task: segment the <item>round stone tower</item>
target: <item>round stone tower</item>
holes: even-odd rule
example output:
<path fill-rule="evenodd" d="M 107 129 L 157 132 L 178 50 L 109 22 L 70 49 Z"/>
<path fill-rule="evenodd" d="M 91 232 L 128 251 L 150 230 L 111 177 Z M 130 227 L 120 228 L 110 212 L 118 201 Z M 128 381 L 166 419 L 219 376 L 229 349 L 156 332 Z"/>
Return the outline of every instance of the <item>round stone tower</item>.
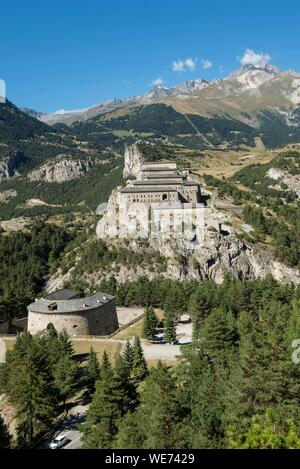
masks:
<path fill-rule="evenodd" d="M 55 329 L 59 332 L 65 329 L 70 337 L 75 337 L 87 335 L 109 335 L 119 328 L 118 321 L 115 305 L 115 300 L 113 296 L 98 292 L 86 297 L 82 297 L 79 292 L 63 289 L 49 294 L 43 298 L 37 300 L 28 306 L 28 323 L 27 328 L 30 333 L 36 334 L 45 330 L 49 324 L 53 325 Z"/>

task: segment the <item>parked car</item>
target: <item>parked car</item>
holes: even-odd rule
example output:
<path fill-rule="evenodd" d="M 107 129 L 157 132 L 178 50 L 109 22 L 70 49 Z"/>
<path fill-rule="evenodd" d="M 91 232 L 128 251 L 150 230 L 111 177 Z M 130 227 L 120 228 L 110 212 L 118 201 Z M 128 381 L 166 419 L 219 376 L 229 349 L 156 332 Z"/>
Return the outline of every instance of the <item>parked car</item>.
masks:
<path fill-rule="evenodd" d="M 58 449 L 62 447 L 68 442 L 68 438 L 64 435 L 58 435 L 58 436 L 54 438 L 51 442 L 49 446 L 50 449 Z"/>

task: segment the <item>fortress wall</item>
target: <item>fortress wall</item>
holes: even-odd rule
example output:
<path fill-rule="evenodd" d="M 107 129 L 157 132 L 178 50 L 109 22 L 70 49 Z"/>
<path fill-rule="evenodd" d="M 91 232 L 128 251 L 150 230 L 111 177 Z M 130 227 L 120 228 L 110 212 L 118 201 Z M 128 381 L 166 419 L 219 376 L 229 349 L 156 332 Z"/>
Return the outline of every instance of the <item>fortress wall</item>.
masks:
<path fill-rule="evenodd" d="M 29 311 L 28 318 L 28 331 L 34 335 L 41 331 L 45 330 L 50 322 L 52 323 L 56 330 L 60 333 L 64 328 L 71 337 L 81 335 L 85 335 L 89 334 L 88 320 L 85 316 L 87 312 L 77 313 L 62 314 L 53 312 L 54 313 L 38 313 Z"/>
<path fill-rule="evenodd" d="M 199 199 L 199 190 L 197 186 L 197 185 L 193 186 L 182 186 L 182 193 L 186 199 L 190 202 L 195 203 L 197 203 Z"/>
<path fill-rule="evenodd" d="M 176 192 L 169 192 L 165 191 L 167 192 L 159 192 L 137 193 L 121 193 L 121 196 L 120 201 L 125 201 L 128 203 L 137 203 L 135 202 L 144 203 L 150 203 L 154 202 L 167 201 L 174 202 L 178 201 L 178 193 Z M 165 195 L 165 198 L 162 196 Z"/>
<path fill-rule="evenodd" d="M 28 318 L 28 331 L 34 335 L 47 328 L 48 324 L 52 323 L 56 330 L 59 332 L 65 328 L 70 337 L 85 335 L 108 335 L 115 331 L 118 327 L 118 321 L 114 301 L 112 300 L 92 310 L 85 310 L 69 313 L 59 313 L 55 312 L 51 313 L 38 313 L 29 311 Z"/>
<path fill-rule="evenodd" d="M 115 302 L 116 301 L 112 300 L 104 304 L 101 307 L 89 312 L 89 333 L 87 334 L 94 335 L 108 335 L 114 332 L 119 327 L 117 315 L 115 306 Z"/>

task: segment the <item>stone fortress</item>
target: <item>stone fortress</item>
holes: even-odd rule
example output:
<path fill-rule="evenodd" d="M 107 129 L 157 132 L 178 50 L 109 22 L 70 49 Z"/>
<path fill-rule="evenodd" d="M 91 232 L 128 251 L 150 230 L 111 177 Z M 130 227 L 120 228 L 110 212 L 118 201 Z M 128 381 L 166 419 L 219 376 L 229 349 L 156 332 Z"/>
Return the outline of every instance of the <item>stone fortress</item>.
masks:
<path fill-rule="evenodd" d="M 158 161 L 156 162 L 146 162 L 141 164 L 138 174 L 137 180 L 131 181 L 120 192 L 120 202 L 134 203 L 139 202 L 145 203 L 166 202 L 192 203 L 196 204 L 200 202 L 201 193 L 200 188 L 198 183 L 192 181 L 188 181 L 178 172 L 176 163 L 168 161 Z"/>
<path fill-rule="evenodd" d="M 33 335 L 42 332 L 47 329 L 48 324 L 52 324 L 57 331 L 60 332 L 65 329 L 68 334 L 71 338 L 86 335 L 97 335 L 102 336 L 111 334 L 118 329 L 119 326 L 114 297 L 103 293 L 97 292 L 89 296 L 82 297 L 79 292 L 66 289 L 61 289 L 47 295 L 42 298 L 35 301 L 28 306 L 28 318 L 27 329 Z"/>
<path fill-rule="evenodd" d="M 116 237 L 126 238 L 171 237 L 182 238 L 190 240 L 195 239 L 200 243 L 203 237 L 204 219 L 204 205 L 201 201 L 201 191 L 198 183 L 190 180 L 178 171 L 176 162 L 165 160 L 151 162 L 139 162 L 137 170 L 134 175 L 136 179 L 129 180 L 126 186 L 114 192 L 111 197 L 103 217 L 99 222 L 97 228 L 97 234 L 99 238 Z"/>

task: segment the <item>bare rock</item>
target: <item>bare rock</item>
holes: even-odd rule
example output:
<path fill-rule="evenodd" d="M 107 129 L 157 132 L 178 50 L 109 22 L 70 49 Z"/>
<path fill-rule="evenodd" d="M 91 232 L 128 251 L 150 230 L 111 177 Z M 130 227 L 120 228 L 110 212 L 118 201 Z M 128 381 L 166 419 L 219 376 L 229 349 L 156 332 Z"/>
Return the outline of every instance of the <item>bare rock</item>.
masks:
<path fill-rule="evenodd" d="M 0 179 L 10 178 L 16 175 L 16 169 L 20 163 L 24 161 L 26 158 L 21 154 L 17 153 L 13 155 L 12 155 L 7 158 L 1 159 L 0 162 Z"/>
<path fill-rule="evenodd" d="M 123 177 L 126 178 L 132 176 L 136 178 L 137 178 L 139 173 L 141 164 L 145 161 L 144 157 L 141 151 L 139 146 L 139 142 L 135 142 L 135 143 L 129 146 L 126 146 L 124 157 L 124 164 Z"/>
<path fill-rule="evenodd" d="M 89 171 L 97 164 L 104 164 L 108 162 L 108 160 L 97 160 L 87 159 L 83 160 L 73 159 L 65 155 L 60 155 L 54 159 L 56 160 L 49 161 L 30 173 L 29 172 L 28 178 L 32 181 L 36 181 L 55 182 L 60 183 L 78 178 Z"/>

